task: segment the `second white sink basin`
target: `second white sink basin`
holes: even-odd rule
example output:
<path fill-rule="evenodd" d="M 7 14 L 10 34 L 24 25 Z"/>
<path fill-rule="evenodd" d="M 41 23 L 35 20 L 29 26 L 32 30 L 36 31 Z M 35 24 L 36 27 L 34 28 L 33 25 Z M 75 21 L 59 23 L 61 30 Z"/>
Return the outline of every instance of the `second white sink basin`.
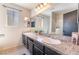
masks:
<path fill-rule="evenodd" d="M 39 36 L 38 38 L 37 36 L 37 41 L 42 42 L 43 42 L 44 39 L 43 38 Z"/>
<path fill-rule="evenodd" d="M 55 45 L 61 44 L 61 41 L 59 40 L 46 37 L 38 36 L 37 39 L 37 41 L 42 42 L 49 44 L 57 44 Z"/>
<path fill-rule="evenodd" d="M 57 44 L 55 45 L 61 44 L 61 41 L 60 40 L 48 38 L 49 39 L 44 40 L 45 43 L 52 44 Z"/>

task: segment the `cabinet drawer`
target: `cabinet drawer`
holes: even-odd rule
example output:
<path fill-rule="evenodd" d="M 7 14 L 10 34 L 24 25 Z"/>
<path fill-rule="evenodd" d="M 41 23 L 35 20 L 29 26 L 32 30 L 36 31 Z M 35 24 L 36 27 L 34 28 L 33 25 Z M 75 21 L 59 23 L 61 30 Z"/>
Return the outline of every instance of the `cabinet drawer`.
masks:
<path fill-rule="evenodd" d="M 28 49 L 32 55 L 33 52 L 33 42 L 29 40 L 28 41 Z"/>
<path fill-rule="evenodd" d="M 36 47 L 43 51 L 43 44 L 37 41 L 35 41 L 34 44 Z"/>
<path fill-rule="evenodd" d="M 24 35 L 22 35 L 22 38 L 24 46 L 27 47 L 27 37 Z"/>
<path fill-rule="evenodd" d="M 33 54 L 34 55 L 43 55 L 43 53 L 40 49 L 35 46 L 34 45 Z"/>
<path fill-rule="evenodd" d="M 61 55 L 55 51 L 50 49 L 51 48 L 45 47 L 45 54 L 50 55 Z"/>
<path fill-rule="evenodd" d="M 27 37 L 27 39 L 33 42 L 34 40 L 29 37 Z"/>

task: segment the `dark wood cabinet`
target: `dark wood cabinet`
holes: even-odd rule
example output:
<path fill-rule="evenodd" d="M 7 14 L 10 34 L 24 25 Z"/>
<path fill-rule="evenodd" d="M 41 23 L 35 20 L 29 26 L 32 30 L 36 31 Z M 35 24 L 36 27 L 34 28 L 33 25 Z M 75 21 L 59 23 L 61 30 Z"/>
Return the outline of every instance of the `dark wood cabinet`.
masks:
<path fill-rule="evenodd" d="M 43 46 L 44 48 L 43 44 L 37 41 L 35 41 L 33 47 L 33 52 L 34 50 L 33 54 L 36 55 L 44 55 L 44 51 Z"/>
<path fill-rule="evenodd" d="M 28 39 L 28 50 L 29 50 L 32 55 L 33 53 L 33 43 L 32 39 L 27 37 Z"/>
<path fill-rule="evenodd" d="M 43 49 L 44 45 L 41 43 L 37 41 L 36 42 L 35 40 L 34 45 L 42 51 L 43 51 Z"/>
<path fill-rule="evenodd" d="M 27 37 L 24 35 L 22 35 L 22 38 L 24 46 L 28 49 L 28 44 Z"/>
<path fill-rule="evenodd" d="M 42 45 L 44 44 L 38 41 L 32 41 L 34 40 L 24 35 L 22 35 L 23 43 L 26 48 L 30 51 L 30 54 L 35 55 L 61 55 L 54 50 L 51 50 L 51 49 L 44 45 Z"/>
<path fill-rule="evenodd" d="M 41 51 L 38 47 L 34 45 L 33 50 L 33 55 L 43 55 L 44 54 L 42 49 Z"/>
<path fill-rule="evenodd" d="M 46 47 L 45 48 L 45 55 L 59 55 L 61 54 L 57 52 L 54 50 L 49 49 L 51 48 Z"/>

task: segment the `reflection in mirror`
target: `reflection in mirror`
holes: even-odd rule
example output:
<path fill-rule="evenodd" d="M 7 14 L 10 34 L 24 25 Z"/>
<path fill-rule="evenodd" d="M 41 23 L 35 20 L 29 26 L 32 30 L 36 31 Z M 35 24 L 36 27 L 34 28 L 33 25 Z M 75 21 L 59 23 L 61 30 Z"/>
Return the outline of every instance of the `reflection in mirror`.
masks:
<path fill-rule="evenodd" d="M 64 33 L 67 33 L 67 35 L 69 34 L 73 34 L 71 33 L 75 31 L 76 30 L 72 30 L 71 27 L 74 28 L 71 26 L 76 26 L 73 24 L 76 24 L 77 28 L 76 28 L 78 31 L 77 17 L 77 13 L 76 13 L 72 11 L 77 11 L 78 9 L 78 4 L 76 3 L 52 3 L 50 8 L 49 8 L 42 12 L 38 15 L 32 18 L 33 21 L 35 21 L 35 30 L 40 31 L 40 30 L 44 32 L 44 33 L 51 34 L 64 35 Z M 66 24 L 66 20 L 64 19 L 69 19 L 70 21 L 69 20 Z M 68 22 L 69 24 L 66 28 L 66 25 Z M 64 16 L 68 14 L 70 16 Z M 69 29 L 68 27 L 69 25 Z"/>
<path fill-rule="evenodd" d="M 43 31 L 44 33 L 48 33 L 49 31 L 49 27 L 50 19 L 49 21 L 50 17 L 46 15 L 41 14 L 37 16 L 32 19 L 31 21 L 35 21 L 35 30 L 39 31 Z"/>

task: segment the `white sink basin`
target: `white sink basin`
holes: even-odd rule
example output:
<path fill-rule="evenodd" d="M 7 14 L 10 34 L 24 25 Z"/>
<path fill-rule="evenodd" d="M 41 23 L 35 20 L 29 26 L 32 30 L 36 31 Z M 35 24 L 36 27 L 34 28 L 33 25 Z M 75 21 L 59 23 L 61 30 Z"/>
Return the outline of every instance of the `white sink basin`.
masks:
<path fill-rule="evenodd" d="M 55 45 L 61 44 L 61 41 L 56 39 L 52 39 L 47 37 L 38 36 L 37 39 L 37 41 L 46 43 L 51 44 L 57 44 Z"/>
<path fill-rule="evenodd" d="M 37 41 L 42 42 L 43 40 L 43 38 L 39 36 L 38 38 L 37 36 Z"/>
<path fill-rule="evenodd" d="M 48 38 L 48 39 L 43 41 L 46 43 L 51 44 L 57 44 L 55 45 L 61 44 L 61 41 L 60 40 Z"/>

